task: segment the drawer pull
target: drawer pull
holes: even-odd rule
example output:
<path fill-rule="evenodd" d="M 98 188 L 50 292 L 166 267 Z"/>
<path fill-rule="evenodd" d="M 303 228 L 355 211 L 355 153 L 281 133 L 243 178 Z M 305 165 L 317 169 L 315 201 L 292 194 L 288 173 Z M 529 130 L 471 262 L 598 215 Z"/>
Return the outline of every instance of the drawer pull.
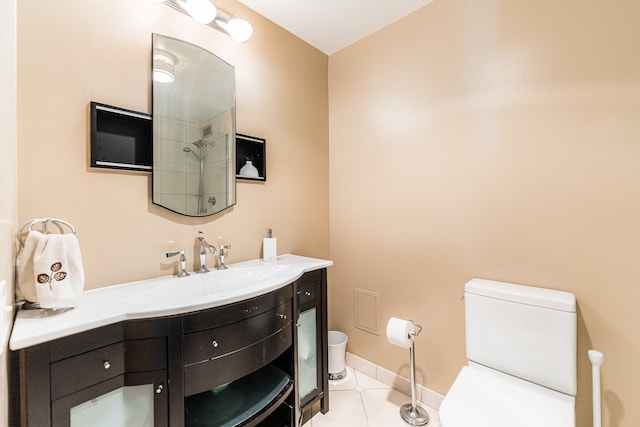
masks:
<path fill-rule="evenodd" d="M 214 339 L 211 344 L 214 348 L 217 348 L 219 345 L 219 343 Z"/>
<path fill-rule="evenodd" d="M 305 297 L 306 295 L 307 297 L 312 295 L 313 294 L 309 291 L 305 291 L 304 293 Z"/>
<path fill-rule="evenodd" d="M 276 313 L 276 316 L 281 319 L 287 319 L 287 315 L 286 314 Z"/>
<path fill-rule="evenodd" d="M 257 306 L 252 306 L 252 307 L 245 309 L 242 311 L 246 314 L 250 314 L 254 311 L 259 309 L 259 307 Z"/>
<path fill-rule="evenodd" d="M 109 361 L 108 360 L 104 360 L 103 362 L 103 366 L 105 370 L 106 370 L 110 369 L 111 365 Z"/>
<path fill-rule="evenodd" d="M 155 391 L 156 394 L 161 394 L 163 390 L 164 389 L 163 384 L 162 384 L 158 385 L 158 386 Z"/>

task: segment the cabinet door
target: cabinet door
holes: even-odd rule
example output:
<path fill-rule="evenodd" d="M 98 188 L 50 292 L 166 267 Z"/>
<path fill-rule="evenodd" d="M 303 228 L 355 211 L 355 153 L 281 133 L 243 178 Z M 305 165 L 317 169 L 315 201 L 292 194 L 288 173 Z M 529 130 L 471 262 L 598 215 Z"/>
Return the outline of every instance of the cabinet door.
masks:
<path fill-rule="evenodd" d="M 166 370 L 120 375 L 111 379 L 87 388 L 52 402 L 52 426 L 57 427 L 164 427 L 168 426 L 168 416 L 166 376 Z"/>
<path fill-rule="evenodd" d="M 303 406 L 316 395 L 320 387 L 321 381 L 321 373 L 319 364 L 320 360 L 319 349 L 319 340 L 318 327 L 320 324 L 320 310 L 316 307 L 312 307 L 300 313 L 298 321 L 298 340 L 297 344 L 298 356 L 298 384 L 300 401 Z"/>
<path fill-rule="evenodd" d="M 322 270 L 305 273 L 298 284 L 297 292 L 298 304 L 297 339 L 298 369 L 298 377 L 297 381 L 300 405 L 303 409 L 319 398 L 325 400 L 323 391 L 325 390 L 323 373 L 326 364 L 324 350 L 325 343 L 323 339 L 326 324 L 323 293 L 324 285 Z"/>
<path fill-rule="evenodd" d="M 327 311 L 327 293 L 326 270 L 323 269 L 305 273 L 296 284 L 297 312 L 296 344 L 297 348 L 297 390 L 300 409 L 307 415 L 315 402 L 321 400 L 320 411 L 325 414 L 329 409 L 328 382 Z"/>

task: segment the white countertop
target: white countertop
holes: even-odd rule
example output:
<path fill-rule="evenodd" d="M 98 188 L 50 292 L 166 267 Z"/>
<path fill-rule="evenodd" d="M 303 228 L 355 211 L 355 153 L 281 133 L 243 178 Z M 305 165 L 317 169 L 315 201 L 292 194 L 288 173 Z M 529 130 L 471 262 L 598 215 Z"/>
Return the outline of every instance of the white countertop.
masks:
<path fill-rule="evenodd" d="M 224 305 L 265 294 L 293 282 L 307 272 L 333 266 L 332 261 L 287 254 L 278 256 L 276 262 L 266 262 L 255 260 L 229 265 L 229 269 L 221 271 L 215 270 L 205 274 L 191 273 L 190 277 L 182 278 L 168 276 L 85 291 L 77 300 L 76 307 L 70 310 L 53 312 L 42 310 L 18 310 L 9 343 L 10 350 L 17 350 L 92 329 L 126 320 L 150 318 L 181 314 Z"/>

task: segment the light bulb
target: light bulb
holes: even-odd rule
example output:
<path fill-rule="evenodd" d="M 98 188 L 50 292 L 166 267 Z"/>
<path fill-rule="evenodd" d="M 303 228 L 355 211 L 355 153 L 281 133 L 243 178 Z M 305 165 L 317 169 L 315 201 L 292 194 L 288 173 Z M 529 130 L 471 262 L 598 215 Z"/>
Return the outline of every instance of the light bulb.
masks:
<path fill-rule="evenodd" d="M 165 70 L 159 69 L 154 69 L 153 74 L 153 79 L 158 82 L 161 83 L 169 83 L 173 82 L 175 78 L 173 74 L 170 73 Z"/>
<path fill-rule="evenodd" d="M 231 38 L 240 43 L 244 43 L 251 38 L 253 31 L 252 25 L 247 21 L 243 19 L 237 18 L 233 18 L 226 23 L 226 29 Z"/>
<path fill-rule="evenodd" d="M 180 2 L 181 6 L 189 13 L 196 22 L 204 24 L 208 24 L 214 20 L 217 14 L 217 10 L 214 4 L 207 0 L 185 0 Z"/>

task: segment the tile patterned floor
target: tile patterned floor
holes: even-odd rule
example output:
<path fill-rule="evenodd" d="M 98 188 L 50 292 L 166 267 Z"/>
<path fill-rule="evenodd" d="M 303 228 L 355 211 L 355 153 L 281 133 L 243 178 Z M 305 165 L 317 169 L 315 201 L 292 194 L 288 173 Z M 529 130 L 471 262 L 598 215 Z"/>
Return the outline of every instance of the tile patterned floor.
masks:
<path fill-rule="evenodd" d="M 348 367 L 348 376 L 342 380 L 330 383 L 330 411 L 326 414 L 318 413 L 302 427 L 406 427 L 409 425 L 403 421 L 399 413 L 399 409 L 403 404 L 412 402 L 410 397 L 358 371 Z M 430 417 L 429 427 L 439 427 L 438 414 L 435 409 L 419 404 L 426 410 Z"/>

